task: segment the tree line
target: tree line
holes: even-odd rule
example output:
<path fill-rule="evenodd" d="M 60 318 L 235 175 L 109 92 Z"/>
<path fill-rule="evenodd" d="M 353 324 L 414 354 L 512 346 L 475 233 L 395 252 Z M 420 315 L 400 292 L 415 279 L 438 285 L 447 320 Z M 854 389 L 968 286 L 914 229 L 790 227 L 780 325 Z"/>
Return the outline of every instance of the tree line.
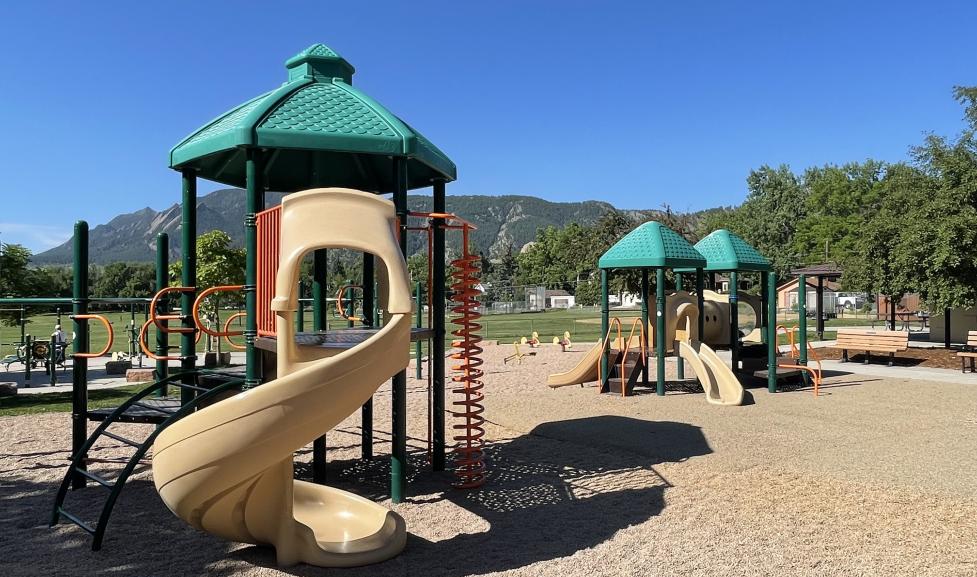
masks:
<path fill-rule="evenodd" d="M 634 219 L 621 212 L 607 214 L 592 226 L 572 224 L 560 229 L 551 227 L 538 231 L 535 242 L 520 254 L 509 284 L 539 284 L 575 293 L 580 304 L 590 304 L 596 301 L 597 258 L 622 236 L 645 220 L 658 219 L 694 243 L 716 229 L 726 228 L 741 236 L 770 260 L 779 278 L 784 280 L 794 268 L 809 264 L 836 263 L 843 269 L 843 289 L 900 298 L 907 293 L 918 293 L 932 310 L 970 306 L 977 302 L 977 87 L 955 87 L 953 97 L 963 106 L 965 124 L 960 134 L 950 137 L 928 134 L 920 144 L 911 147 L 907 162 L 889 163 L 871 159 L 843 164 L 811 167 L 799 173 L 785 165 L 753 169 L 746 178 L 748 194 L 742 205 L 692 214 L 678 214 L 668 210 Z M 618 285 L 611 290 L 634 289 L 634 275 L 616 275 Z"/>

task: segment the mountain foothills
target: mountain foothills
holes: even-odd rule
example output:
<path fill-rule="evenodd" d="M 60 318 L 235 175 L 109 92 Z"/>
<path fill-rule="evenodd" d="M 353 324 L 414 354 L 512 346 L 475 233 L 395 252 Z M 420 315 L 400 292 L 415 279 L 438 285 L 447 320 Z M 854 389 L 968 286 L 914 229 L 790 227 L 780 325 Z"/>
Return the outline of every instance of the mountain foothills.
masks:
<path fill-rule="evenodd" d="M 602 215 L 615 209 L 607 203 L 594 201 L 568 203 L 552 202 L 529 196 L 449 196 L 446 200 L 446 209 L 467 219 L 479 227 L 471 239 L 477 250 L 493 256 L 499 255 L 511 245 L 516 251 L 535 238 L 538 230 L 551 226 L 560 228 L 572 222 L 587 224 L 593 223 Z M 181 211 L 178 203 L 162 211 L 149 208 L 117 216 L 107 223 L 96 226 L 90 231 L 90 259 L 94 264 L 107 264 L 115 262 L 150 262 L 154 260 L 156 235 L 161 232 L 169 233 L 172 262 L 180 254 L 181 240 L 180 235 Z M 242 247 L 244 238 L 244 191 L 237 189 L 220 189 L 198 198 L 197 225 L 201 234 L 214 230 L 222 230 L 230 235 L 233 247 Z M 72 257 L 70 240 L 61 245 L 33 256 L 31 260 L 34 265 L 69 264 Z M 430 196 L 412 195 L 409 199 L 409 208 L 414 211 L 432 211 L 432 200 Z M 424 239 L 419 235 L 412 235 L 409 252 L 414 253 L 423 249 Z M 279 204 L 283 194 L 266 193 L 267 206 Z M 637 217 L 647 211 L 628 211 Z M 460 241 L 454 240 L 455 249 L 460 246 Z"/>

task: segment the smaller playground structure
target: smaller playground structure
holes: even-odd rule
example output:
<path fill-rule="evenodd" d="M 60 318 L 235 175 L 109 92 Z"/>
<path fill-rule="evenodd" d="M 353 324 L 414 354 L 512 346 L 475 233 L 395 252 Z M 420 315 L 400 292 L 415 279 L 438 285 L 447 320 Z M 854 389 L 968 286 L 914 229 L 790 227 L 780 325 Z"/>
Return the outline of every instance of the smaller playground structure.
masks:
<path fill-rule="evenodd" d="M 775 278 L 766 259 L 739 237 L 724 229 L 714 232 L 693 246 L 677 233 L 658 222 L 646 222 L 627 234 L 599 258 L 601 285 L 602 338 L 572 370 L 549 376 L 547 384 L 554 388 L 596 380 L 599 392 L 614 392 L 624 396 L 631 394 L 636 385 L 647 386 L 650 352 L 654 349 L 656 361 L 656 393 L 665 395 L 665 356 L 676 355 L 678 378 L 684 379 L 685 362 L 689 363 L 705 391 L 708 402 L 720 405 L 740 405 L 745 393 L 736 373 L 749 373 L 766 378 L 770 392 L 777 391 L 776 300 Z M 608 275 L 615 269 L 638 269 L 641 274 L 642 317 L 633 320 L 625 337 L 621 319 L 609 317 Z M 730 276 L 730 287 L 737 287 L 737 273 L 742 272 L 760 273 L 762 291 L 759 297 L 736 290 L 723 294 L 705 289 L 705 273 L 727 272 Z M 738 310 L 741 303 L 749 305 L 756 320 L 753 330 L 746 334 L 740 332 Z M 649 271 L 655 271 L 655 314 L 653 323 L 649 317 Z M 695 273 L 695 293 L 683 291 L 683 274 Z M 732 362 L 728 366 L 712 347 L 729 347 Z M 674 291 L 666 290 L 666 269 L 673 271 Z M 805 354 L 797 363 L 807 363 Z"/>

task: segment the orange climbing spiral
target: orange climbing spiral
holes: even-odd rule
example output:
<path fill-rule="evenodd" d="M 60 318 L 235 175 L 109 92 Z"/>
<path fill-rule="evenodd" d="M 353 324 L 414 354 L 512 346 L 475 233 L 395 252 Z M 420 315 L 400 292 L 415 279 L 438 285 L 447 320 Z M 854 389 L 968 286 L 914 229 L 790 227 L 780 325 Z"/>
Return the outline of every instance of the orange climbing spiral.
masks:
<path fill-rule="evenodd" d="M 452 393 L 457 397 L 452 403 L 454 408 L 453 413 L 457 421 L 452 427 L 455 431 L 454 468 L 457 479 L 455 486 L 461 488 L 474 488 L 482 485 L 486 477 L 486 468 L 484 460 L 484 429 L 482 381 L 483 371 L 479 368 L 483 362 L 479 355 L 484 351 L 478 344 L 482 339 L 477 333 L 482 327 L 477 321 L 481 316 L 478 310 L 479 256 L 469 254 L 469 226 L 462 226 L 463 238 L 463 253 L 461 258 L 451 261 L 454 269 L 452 276 L 452 312 L 457 315 L 451 322 L 459 327 L 450 333 L 456 337 L 452 342 L 453 352 L 450 358 L 459 362 L 452 366 Z"/>

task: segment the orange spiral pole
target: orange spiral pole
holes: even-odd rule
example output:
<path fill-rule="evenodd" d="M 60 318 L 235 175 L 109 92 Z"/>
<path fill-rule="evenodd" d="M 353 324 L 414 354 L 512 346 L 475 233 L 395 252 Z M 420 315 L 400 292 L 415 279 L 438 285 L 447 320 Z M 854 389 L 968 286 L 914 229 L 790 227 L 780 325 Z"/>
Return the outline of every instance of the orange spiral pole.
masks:
<path fill-rule="evenodd" d="M 452 341 L 453 352 L 450 358 L 459 362 L 452 366 L 452 392 L 457 398 L 452 402 L 454 417 L 460 421 L 451 426 L 456 433 L 453 438 L 455 442 L 454 455 L 456 481 L 455 486 L 459 488 L 475 488 L 482 485 L 486 478 L 486 467 L 484 461 L 484 429 L 482 381 L 483 370 L 479 368 L 483 362 L 479 355 L 484 351 L 478 344 L 482 339 L 477 333 L 482 327 L 477 321 L 481 316 L 477 309 L 480 257 L 469 253 L 469 226 L 463 226 L 462 257 L 451 262 L 456 271 L 452 273 L 452 312 L 458 315 L 450 322 L 458 327 L 451 334 L 457 338 Z"/>

